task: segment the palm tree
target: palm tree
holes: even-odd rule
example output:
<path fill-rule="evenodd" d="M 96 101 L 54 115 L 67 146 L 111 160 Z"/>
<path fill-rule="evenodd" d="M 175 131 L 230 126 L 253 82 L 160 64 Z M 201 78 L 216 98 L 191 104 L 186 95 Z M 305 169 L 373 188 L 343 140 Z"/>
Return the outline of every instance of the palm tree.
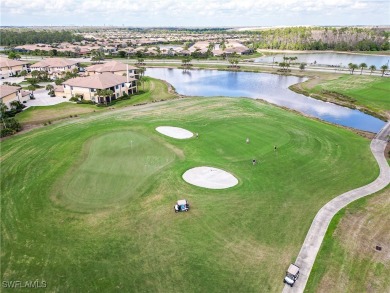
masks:
<path fill-rule="evenodd" d="M 137 84 L 137 85 L 141 83 L 142 83 L 143 89 L 144 91 L 144 74 L 146 70 L 144 70 L 146 69 L 142 67 L 137 70 L 139 74 L 139 79 L 140 83 Z"/>
<path fill-rule="evenodd" d="M 137 58 L 137 65 L 144 65 L 144 59 L 142 58 Z"/>
<path fill-rule="evenodd" d="M 351 71 L 352 76 L 354 72 L 354 70 L 358 68 L 358 65 L 357 64 L 349 63 L 348 66 Z"/>
<path fill-rule="evenodd" d="M 382 65 L 381 68 L 382 74 L 382 78 L 386 70 L 388 70 L 388 65 Z"/>
<path fill-rule="evenodd" d="M 106 96 L 110 97 L 110 101 L 111 103 L 111 99 L 114 93 L 115 92 L 109 89 L 107 90 L 105 90 L 105 92 Z"/>
<path fill-rule="evenodd" d="M 99 97 L 98 98 L 98 102 L 99 104 L 100 100 L 99 98 L 104 96 L 104 90 L 100 89 L 97 89 L 94 95 L 95 96 Z"/>
<path fill-rule="evenodd" d="M 361 63 L 359 66 L 360 69 L 361 67 L 361 74 L 362 76 L 362 72 L 364 68 L 367 68 L 367 64 L 365 63 Z"/>
<path fill-rule="evenodd" d="M 31 94 L 33 97 L 33 93 L 36 89 L 36 86 L 32 84 L 27 87 L 27 88 L 30 92 L 31 90 Z"/>
<path fill-rule="evenodd" d="M 46 87 L 47 92 L 48 90 L 48 95 L 52 96 L 56 95 L 54 93 L 54 86 L 52 84 L 48 84 Z"/>
<path fill-rule="evenodd" d="M 370 71 L 370 76 L 373 72 L 374 71 L 376 70 L 376 66 L 374 65 L 372 65 L 369 67 Z"/>

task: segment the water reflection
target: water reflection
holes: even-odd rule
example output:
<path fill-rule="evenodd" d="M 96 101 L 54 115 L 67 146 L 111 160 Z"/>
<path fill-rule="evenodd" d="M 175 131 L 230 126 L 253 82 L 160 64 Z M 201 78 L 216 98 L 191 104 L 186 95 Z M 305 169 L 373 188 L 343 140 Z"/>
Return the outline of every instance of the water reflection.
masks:
<path fill-rule="evenodd" d="M 307 78 L 291 76 L 286 76 L 264 73 L 233 72 L 227 71 L 205 70 L 186 70 L 185 74 L 182 70 L 177 69 L 155 68 L 147 68 L 146 75 L 165 80 L 173 85 L 179 94 L 191 96 L 219 96 L 240 97 L 259 98 L 275 104 L 290 108 L 309 115 L 334 123 L 362 130 L 377 132 L 383 127 L 384 122 L 376 118 L 358 111 L 310 98 L 287 89 L 290 85 L 305 81 Z"/>
<path fill-rule="evenodd" d="M 255 59 L 255 62 L 269 63 L 276 62 L 283 62 L 283 57 L 295 57 L 299 58 L 293 62 L 299 63 L 303 62 L 309 64 L 338 66 L 343 67 L 347 67 L 349 63 L 354 63 L 358 65 L 366 62 L 367 66 L 374 65 L 379 69 L 383 65 L 389 64 L 388 63 L 390 56 L 370 55 L 349 54 L 341 53 L 299 53 L 295 54 L 275 54 L 267 56 L 263 56 Z"/>

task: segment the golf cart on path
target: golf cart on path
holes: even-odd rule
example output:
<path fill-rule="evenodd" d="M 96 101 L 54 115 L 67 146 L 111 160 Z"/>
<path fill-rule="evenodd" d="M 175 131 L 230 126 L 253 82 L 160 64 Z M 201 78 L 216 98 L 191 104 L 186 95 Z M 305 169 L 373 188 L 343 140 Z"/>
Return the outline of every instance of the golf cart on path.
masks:
<path fill-rule="evenodd" d="M 184 200 L 178 200 L 175 206 L 174 207 L 175 212 L 187 212 L 189 209 L 190 208 L 188 203 L 187 200 L 183 199 Z"/>
<path fill-rule="evenodd" d="M 294 283 L 295 283 L 299 276 L 299 267 L 294 264 L 290 264 L 290 265 L 286 273 L 286 275 L 284 279 L 284 283 L 286 283 L 290 286 L 293 287 Z"/>

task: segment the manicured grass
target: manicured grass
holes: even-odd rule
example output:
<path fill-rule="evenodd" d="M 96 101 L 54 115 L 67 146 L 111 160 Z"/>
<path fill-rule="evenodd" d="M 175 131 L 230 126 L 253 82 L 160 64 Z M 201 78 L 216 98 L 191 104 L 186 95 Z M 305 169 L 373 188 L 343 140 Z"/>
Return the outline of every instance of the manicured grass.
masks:
<path fill-rule="evenodd" d="M 367 198 L 362 199 L 353 203 L 338 213 L 332 221 L 326 235 L 307 284 L 305 292 L 388 292 L 390 287 L 390 261 L 386 250 L 390 242 L 390 189 L 389 187 Z M 376 245 L 382 246 L 382 251 L 375 251 Z"/>
<path fill-rule="evenodd" d="M 78 104 L 66 102 L 50 106 L 35 106 L 31 107 L 16 115 L 17 120 L 23 124 L 40 124 L 55 120 L 62 119 L 72 116 L 77 115 L 94 112 L 95 111 L 100 111 L 104 108 L 99 108 L 93 105 L 83 104 Z"/>
<path fill-rule="evenodd" d="M 97 107 L 96 105 L 78 104 L 65 102 L 63 103 L 51 106 L 37 106 L 31 107 L 20 113 L 16 117 L 19 122 L 23 124 L 40 124 L 70 117 L 71 116 L 107 110 L 105 107 Z M 164 100 L 172 99 L 176 97 L 175 93 L 168 92 L 166 83 L 160 80 L 154 79 L 149 77 L 145 77 L 145 82 L 140 87 L 140 93 L 132 96 L 129 100 L 118 101 L 115 105 L 109 108 L 119 108 L 137 104 L 141 104 Z"/>
<path fill-rule="evenodd" d="M 80 163 L 75 165 L 68 173 L 58 184 L 53 192 L 56 201 L 66 205 L 68 208 L 85 210 L 86 209 L 97 209 L 102 208 L 140 194 L 143 186 L 148 185 L 144 182 L 150 180 L 154 181 L 150 177 L 174 160 L 174 154 L 168 149 L 161 144 L 144 135 L 130 131 L 109 133 L 96 138 L 86 144 Z M 96 174 L 102 174 L 102 176 L 96 176 Z"/>
<path fill-rule="evenodd" d="M 340 76 L 330 75 L 320 75 L 320 77 L 316 79 L 312 79 L 308 81 L 291 87 L 294 90 L 316 98 L 327 100 L 339 104 L 354 108 L 358 108 L 383 117 L 387 117 L 390 110 L 390 82 L 388 78 L 384 77 L 359 75 L 359 71 L 353 75 L 344 75 Z M 342 94 L 342 96 L 337 96 L 337 94 Z"/>
<path fill-rule="evenodd" d="M 172 92 L 168 91 L 168 84 L 161 80 L 156 79 L 149 77 L 144 77 L 139 87 L 140 94 L 134 95 L 130 100 L 126 100 L 118 102 L 114 107 L 124 107 L 129 105 L 133 105 L 160 101 L 172 99 L 176 98 L 176 95 Z"/>
<path fill-rule="evenodd" d="M 387 78 L 368 76 L 346 75 L 337 79 L 326 82 L 322 84 L 318 85 L 317 89 L 324 89 L 338 92 L 356 99 L 356 103 L 367 107 L 374 110 L 390 110 L 390 80 Z"/>
<path fill-rule="evenodd" d="M 378 169 L 369 149 L 369 141 L 344 129 L 317 121 L 250 99 L 218 98 L 193 98 L 105 112 L 59 123 L 1 141 L 1 210 L 1 281 L 18 280 L 46 280 L 49 291 L 74 292 L 281 292 L 285 268 L 295 259 L 314 216 L 323 204 L 343 192 L 371 182 L 378 175 Z M 230 172 L 238 178 L 240 184 L 227 190 L 210 190 L 189 185 L 180 178 L 187 169 L 203 165 L 213 166 Z M 200 134 L 198 139 L 176 140 L 157 133 L 154 128 L 163 125 L 178 126 Z M 191 212 L 176 214 L 172 210 L 175 201 L 185 197 L 191 204 Z M 260 163 L 255 166 L 250 162 L 254 157 Z M 248 136 L 251 144 L 244 143 Z"/>

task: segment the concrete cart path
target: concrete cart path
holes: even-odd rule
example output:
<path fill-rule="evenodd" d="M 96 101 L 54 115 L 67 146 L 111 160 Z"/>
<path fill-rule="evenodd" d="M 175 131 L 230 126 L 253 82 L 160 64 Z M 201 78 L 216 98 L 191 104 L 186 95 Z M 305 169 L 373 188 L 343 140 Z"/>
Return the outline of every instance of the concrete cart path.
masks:
<path fill-rule="evenodd" d="M 295 284 L 292 288 L 286 284 L 283 289 L 283 293 L 294 293 L 303 292 L 307 282 L 315 260 L 323 240 L 328 227 L 332 219 L 336 213 L 349 204 L 354 201 L 361 198 L 374 193 L 386 187 L 390 182 L 390 169 L 384 153 L 387 143 L 387 138 L 390 133 L 390 122 L 388 122 L 372 141 L 370 147 L 373 154 L 380 168 L 380 173 L 376 180 L 369 184 L 364 186 L 347 192 L 335 198 L 322 207 L 317 214 L 314 219 L 297 258 L 295 264 L 300 267 L 300 276 Z"/>

